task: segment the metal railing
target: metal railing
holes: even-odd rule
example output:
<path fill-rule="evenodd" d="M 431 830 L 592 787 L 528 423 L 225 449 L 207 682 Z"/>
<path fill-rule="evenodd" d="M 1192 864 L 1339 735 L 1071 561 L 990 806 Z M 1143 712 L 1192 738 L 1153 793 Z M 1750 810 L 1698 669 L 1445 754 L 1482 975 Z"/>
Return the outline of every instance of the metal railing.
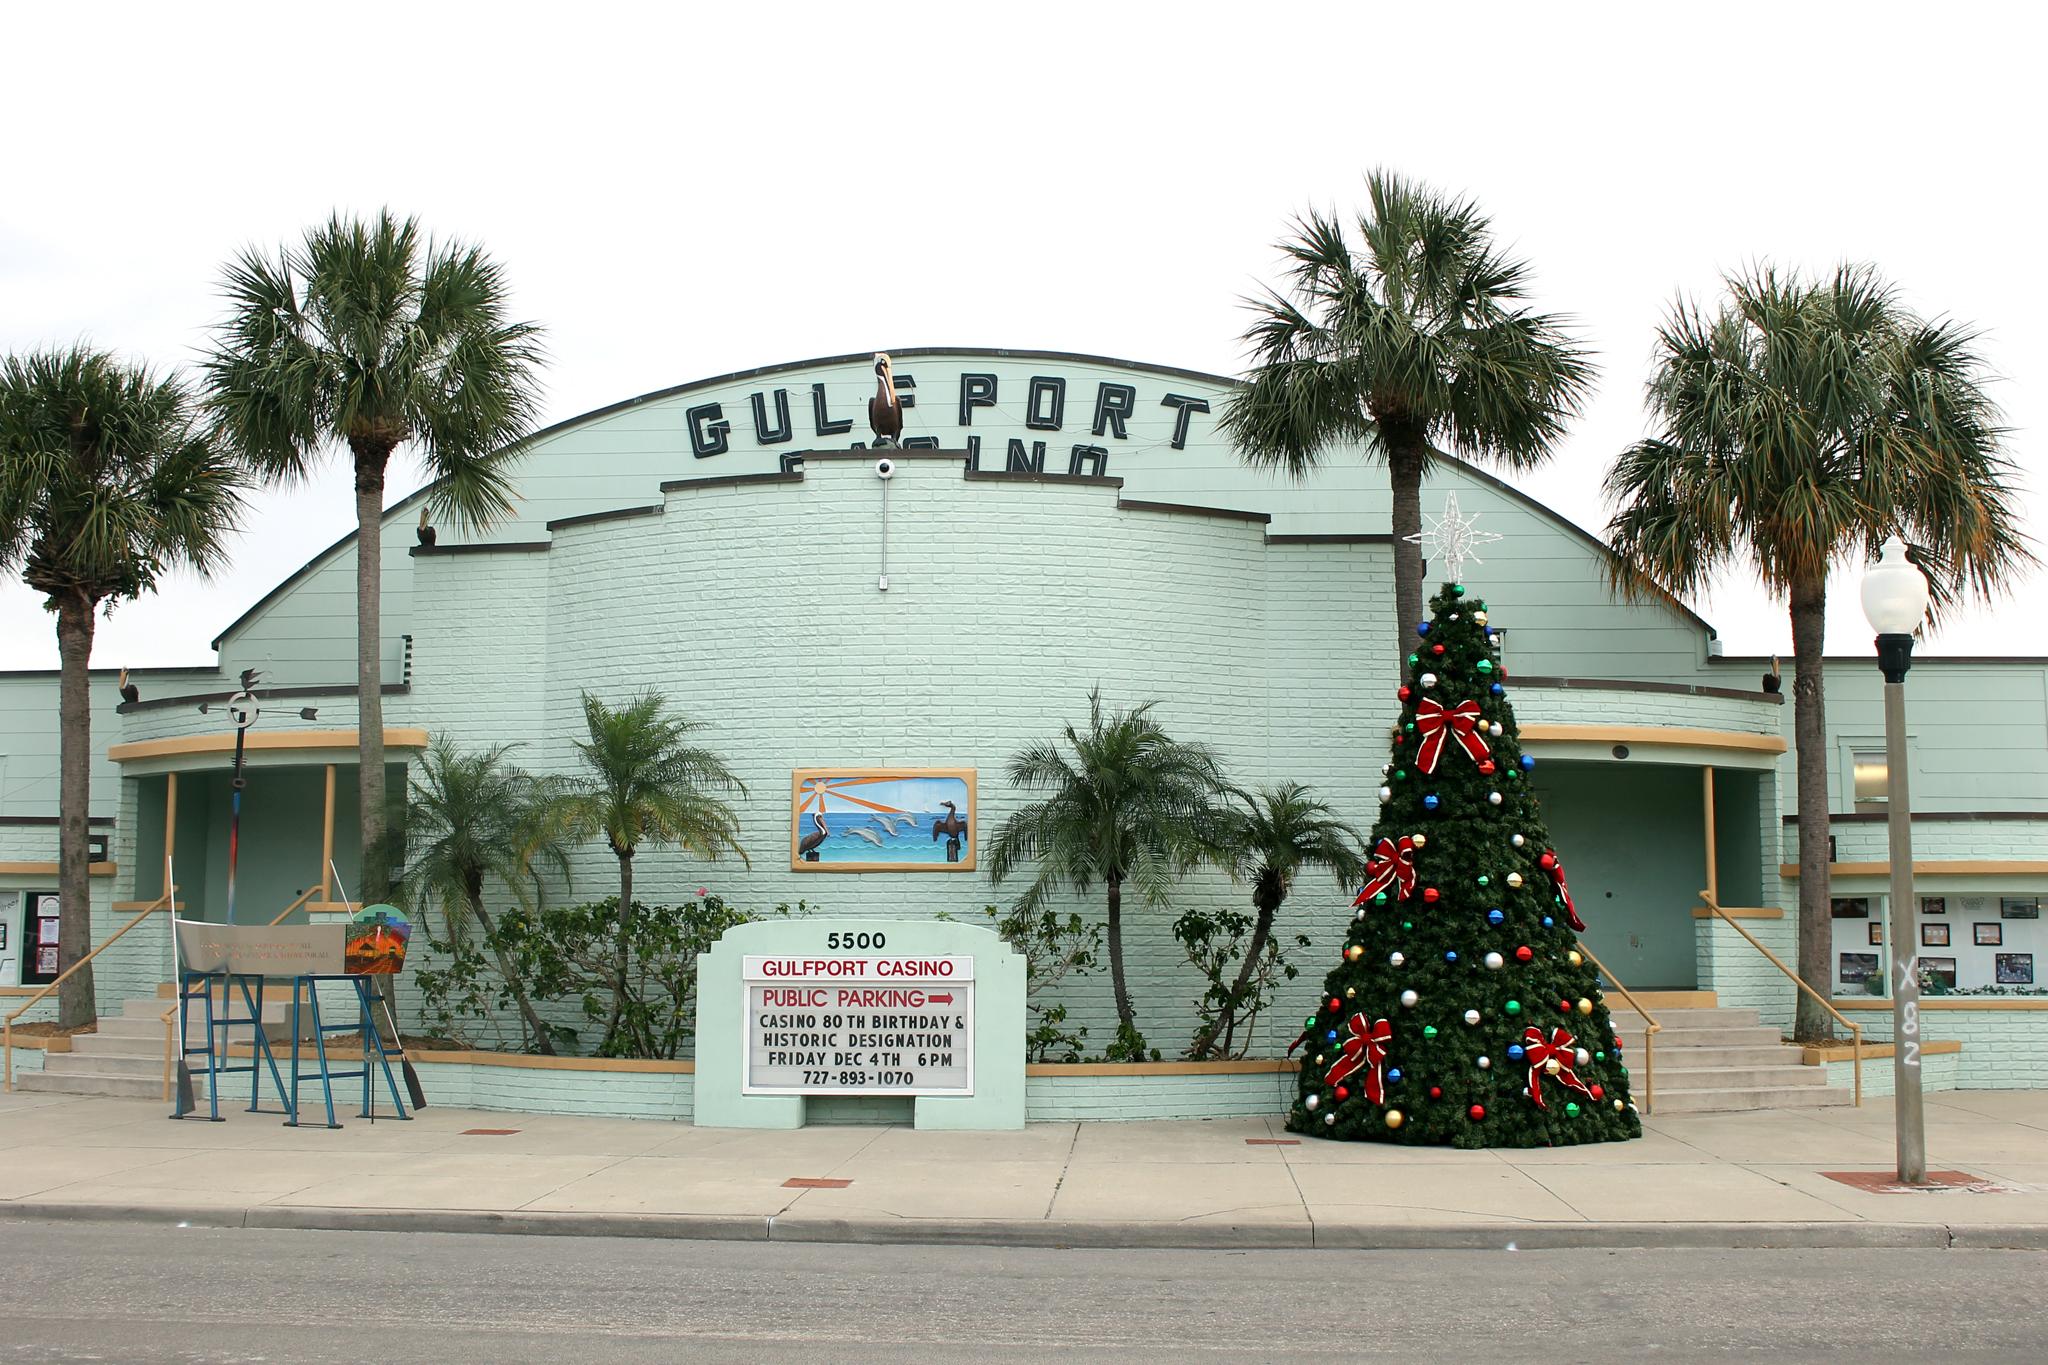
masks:
<path fill-rule="evenodd" d="M 1745 929 L 1720 906 L 1712 888 L 1699 891 L 1700 898 L 1714 916 L 1737 932 L 1800 990 L 1813 999 L 1836 1020 L 1850 1030 L 1852 1036 L 1854 1083 L 1854 1104 L 1860 1108 L 1863 1092 L 1862 1067 L 1864 1045 L 1861 1027 L 1846 1017 L 1823 995 L 1805 982 L 1774 953 Z"/>
<path fill-rule="evenodd" d="M 13 1026 L 20 1017 L 60 988 L 64 983 L 147 918 L 161 910 L 169 909 L 174 903 L 176 886 L 168 886 L 162 896 L 138 913 L 105 940 L 37 992 L 0 1022 L 0 1050 L 4 1050 L 4 1081 L 0 1087 L 10 1093 L 13 1089 Z"/>
<path fill-rule="evenodd" d="M 1654 1017 L 1584 943 L 1580 941 L 1578 949 L 1607 981 L 1645 1021 L 1644 1056 L 1643 1113 L 1654 1113 L 1654 1037 L 1661 1029 L 1661 1025 Z"/>

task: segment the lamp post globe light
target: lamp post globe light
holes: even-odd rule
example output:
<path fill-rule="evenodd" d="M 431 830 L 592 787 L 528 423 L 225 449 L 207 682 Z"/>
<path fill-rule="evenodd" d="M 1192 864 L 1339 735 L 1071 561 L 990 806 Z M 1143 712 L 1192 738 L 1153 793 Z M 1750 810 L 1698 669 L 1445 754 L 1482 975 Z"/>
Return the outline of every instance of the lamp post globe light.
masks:
<path fill-rule="evenodd" d="M 1862 609 L 1875 632 L 1878 661 L 1884 680 L 1891 911 L 1889 937 L 1893 1019 L 1897 1176 L 1902 1184 L 1924 1184 L 1926 1173 L 1919 1017 L 1919 993 L 1903 682 L 1910 665 L 1914 633 L 1924 618 L 1929 597 L 1928 580 L 1906 557 L 1906 546 L 1896 534 L 1884 543 L 1879 561 L 1867 571 L 1861 586 Z"/>

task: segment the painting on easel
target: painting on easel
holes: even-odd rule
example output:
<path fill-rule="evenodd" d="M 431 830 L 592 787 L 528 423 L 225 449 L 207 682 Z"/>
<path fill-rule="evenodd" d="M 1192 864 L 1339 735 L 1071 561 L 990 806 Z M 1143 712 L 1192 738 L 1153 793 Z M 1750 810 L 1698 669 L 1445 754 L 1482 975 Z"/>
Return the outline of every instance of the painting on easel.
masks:
<path fill-rule="evenodd" d="M 834 768 L 795 770 L 792 787 L 791 868 L 797 871 L 900 871 L 963 872 L 975 869 L 975 771 L 971 769 L 882 769 Z"/>

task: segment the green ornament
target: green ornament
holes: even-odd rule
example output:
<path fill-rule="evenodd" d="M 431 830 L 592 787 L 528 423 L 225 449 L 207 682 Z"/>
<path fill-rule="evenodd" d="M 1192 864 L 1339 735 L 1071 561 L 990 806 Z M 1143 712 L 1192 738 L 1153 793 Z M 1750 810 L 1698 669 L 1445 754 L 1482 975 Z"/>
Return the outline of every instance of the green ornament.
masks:
<path fill-rule="evenodd" d="M 1451 587 L 1453 595 L 1460 597 L 1464 596 L 1466 591 L 1464 585 L 1453 583 Z"/>
<path fill-rule="evenodd" d="M 1521 1012 L 1522 1006 L 1518 1000 L 1511 999 L 1506 1002 L 1505 1007 L 1506 1012 L 1511 1015 L 1515 1015 Z"/>
<path fill-rule="evenodd" d="M 1489 876 L 1485 874 L 1480 874 L 1477 879 L 1477 884 L 1483 887 L 1490 885 L 1490 880 Z"/>
<path fill-rule="evenodd" d="M 1416 726 L 1415 722 L 1410 721 L 1404 724 L 1404 731 L 1411 733 L 1415 732 Z"/>
<path fill-rule="evenodd" d="M 1404 769 L 1396 769 L 1393 776 L 1396 781 L 1401 781 L 1406 779 L 1407 775 Z"/>
<path fill-rule="evenodd" d="M 1481 659 L 1477 664 L 1478 671 L 1482 673 L 1489 673 L 1493 671 L 1493 665 L 1489 659 Z"/>
<path fill-rule="evenodd" d="M 1425 1026 L 1423 1033 L 1424 1039 L 1431 1039 L 1437 1036 L 1437 1029 L 1433 1026 Z"/>
<path fill-rule="evenodd" d="M 1413 925 L 1412 921 L 1404 921 L 1402 923 L 1403 930 L 1413 930 Z"/>
<path fill-rule="evenodd" d="M 1316 1017 L 1310 1016 L 1304 1020 L 1304 1027 L 1307 1029 L 1313 1029 L 1317 1023 Z"/>
<path fill-rule="evenodd" d="M 1382 906 L 1386 904 L 1386 892 L 1377 892 L 1373 899 L 1374 906 Z"/>
<path fill-rule="evenodd" d="M 1411 667 L 1419 663 L 1421 657 L 1416 654 L 1409 654 L 1407 661 Z"/>
<path fill-rule="evenodd" d="M 1566 1113 L 1568 1117 L 1577 1117 L 1580 1111 L 1579 1106 L 1574 1102 L 1568 1102 L 1565 1108 Z"/>
<path fill-rule="evenodd" d="M 1596 1060 L 1605 1062 L 1606 1058 L 1606 1055 L 1604 1051 L 1599 1051 L 1594 1054 Z"/>

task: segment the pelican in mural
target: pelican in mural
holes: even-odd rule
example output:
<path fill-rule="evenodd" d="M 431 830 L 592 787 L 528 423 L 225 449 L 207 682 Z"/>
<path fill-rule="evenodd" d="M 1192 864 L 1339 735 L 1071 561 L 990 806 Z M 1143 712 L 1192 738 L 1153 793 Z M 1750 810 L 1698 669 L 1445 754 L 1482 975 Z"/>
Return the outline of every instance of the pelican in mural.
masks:
<path fill-rule="evenodd" d="M 891 359 L 887 353 L 876 353 L 874 357 L 874 371 L 877 377 L 877 390 L 868 405 L 868 419 L 875 438 L 874 445 L 878 448 L 895 448 L 904 426 L 903 405 L 894 388 Z"/>
<path fill-rule="evenodd" d="M 829 833 L 822 810 L 811 813 L 815 829 L 801 839 L 798 849 L 799 856 L 802 860 L 814 862 L 820 861 L 818 850 L 828 837 Z"/>

